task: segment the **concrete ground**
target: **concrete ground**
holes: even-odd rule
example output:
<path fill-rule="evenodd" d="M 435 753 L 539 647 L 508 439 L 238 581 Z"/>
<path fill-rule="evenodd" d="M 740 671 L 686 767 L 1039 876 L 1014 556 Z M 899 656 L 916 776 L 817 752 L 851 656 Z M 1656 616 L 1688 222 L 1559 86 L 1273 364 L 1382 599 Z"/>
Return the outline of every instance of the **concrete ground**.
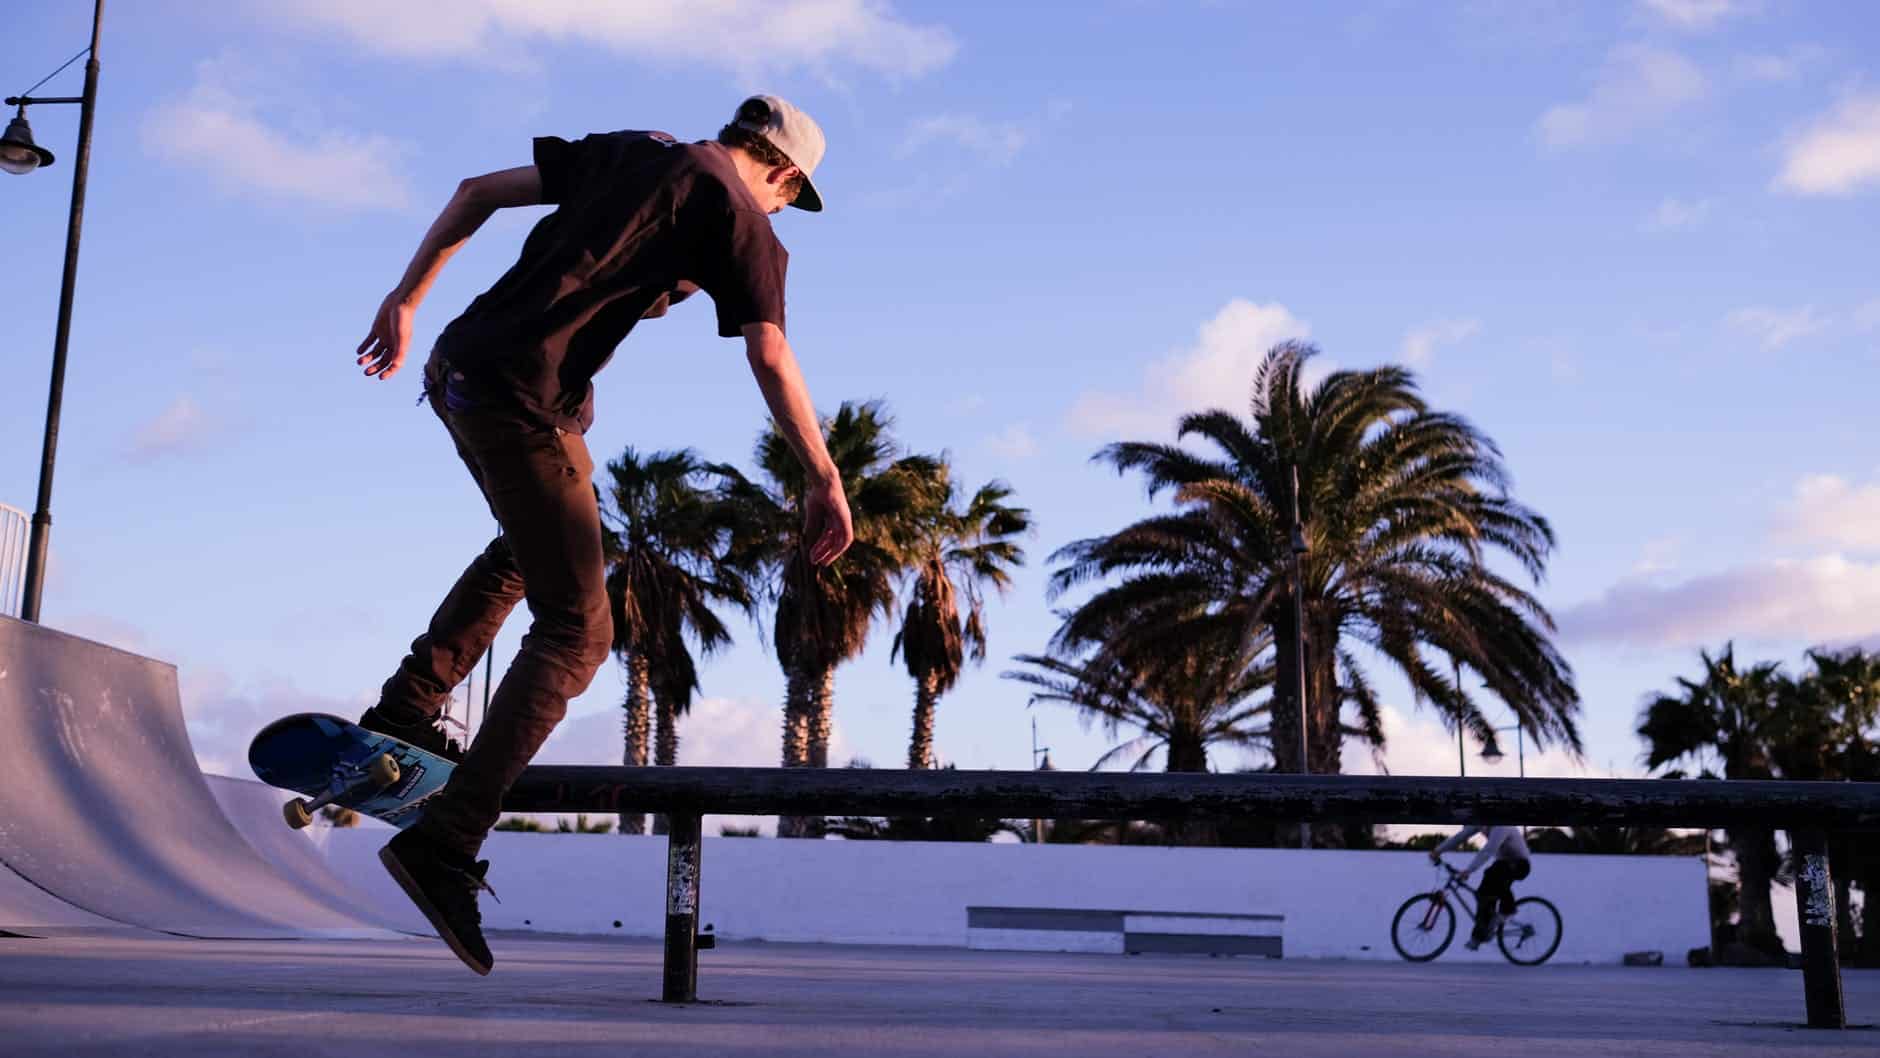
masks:
<path fill-rule="evenodd" d="M 408 1056 L 554 1054 L 769 1056 L 1066 1055 L 1484 1055 L 1873 1055 L 1880 1052 L 1880 1031 L 1815 1032 L 1795 1027 L 1803 1016 L 1800 974 L 1784 971 L 1566 966 L 1542 967 L 993 953 L 945 949 L 732 944 L 701 954 L 700 1005 L 659 1005 L 660 950 L 656 942 L 518 936 L 494 937 L 498 966 L 488 979 L 470 974 L 435 941 L 199 941 L 111 937 L 0 938 L 0 1050 L 11 1056 L 167 1055 Z M 1849 972 L 1844 982 L 1851 1021 L 1880 1023 L 1880 974 Z"/>

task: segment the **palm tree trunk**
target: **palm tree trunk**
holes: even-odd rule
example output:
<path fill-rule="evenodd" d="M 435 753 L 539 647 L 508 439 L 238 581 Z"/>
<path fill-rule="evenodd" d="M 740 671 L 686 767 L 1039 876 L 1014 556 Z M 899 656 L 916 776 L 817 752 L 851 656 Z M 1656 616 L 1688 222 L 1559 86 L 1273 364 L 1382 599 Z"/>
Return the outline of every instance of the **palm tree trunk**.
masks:
<path fill-rule="evenodd" d="M 1279 693 L 1286 681 L 1282 678 L 1275 690 L 1269 728 L 1275 773 L 1300 774 L 1304 762 L 1300 758 L 1300 720 L 1299 705 Z M 1290 600 L 1284 600 L 1276 607 L 1278 615 L 1272 624 L 1276 654 L 1281 666 L 1288 665 L 1294 656 L 1296 633 L 1292 622 Z"/>
<path fill-rule="evenodd" d="M 1737 862 L 1740 882 L 1739 905 L 1740 920 L 1739 939 L 1750 946 L 1774 955 L 1784 951 L 1774 923 L 1771 890 L 1772 879 L 1777 859 L 1772 832 L 1765 828 L 1740 828 L 1729 833 Z"/>
<path fill-rule="evenodd" d="M 641 655 L 633 654 L 627 657 L 627 688 L 623 708 L 624 746 L 622 762 L 626 767 L 646 766 L 649 745 L 650 661 Z M 643 834 L 645 829 L 645 816 L 640 813 L 620 813 L 618 831 L 624 834 Z"/>
<path fill-rule="evenodd" d="M 832 735 L 833 717 L 833 684 L 834 670 L 832 668 L 814 674 L 809 683 L 809 697 L 806 703 L 808 730 L 808 767 L 827 768 L 829 743 Z"/>
<path fill-rule="evenodd" d="M 665 696 L 654 693 L 655 743 L 654 761 L 657 766 L 671 767 L 676 765 L 679 741 L 676 723 L 676 714 Z M 655 813 L 652 822 L 652 834 L 663 835 L 668 833 L 667 817 L 662 813 Z"/>
<path fill-rule="evenodd" d="M 655 731 L 655 765 L 666 767 L 676 766 L 679 746 L 679 735 L 676 724 L 676 713 L 662 696 L 654 695 Z"/>
<path fill-rule="evenodd" d="M 1309 747 L 1311 773 L 1320 775 L 1342 773 L 1342 733 L 1340 720 L 1342 697 L 1337 681 L 1333 635 L 1329 630 L 1316 630 L 1317 642 L 1325 645 L 1317 650 L 1309 649 L 1307 657 L 1309 680 Z M 1313 646 L 1313 639 L 1308 639 L 1308 647 Z"/>
<path fill-rule="evenodd" d="M 793 666 L 786 670 L 786 696 L 782 748 L 782 764 L 785 768 L 810 766 L 811 744 L 810 740 L 813 688 L 817 682 L 816 678 L 799 667 Z M 813 830 L 814 817 L 779 816 L 777 833 L 780 838 L 809 836 Z"/>
<path fill-rule="evenodd" d="M 1195 773 L 1208 771 L 1206 750 L 1200 732 L 1178 728 L 1170 732 L 1168 743 L 1166 772 L 1178 772 Z"/>
<path fill-rule="evenodd" d="M 782 767 L 805 767 L 808 759 L 807 683 L 801 671 L 793 667 L 786 671 L 786 700 L 784 704 L 784 721 L 782 737 Z"/>
<path fill-rule="evenodd" d="M 927 671 L 917 679 L 911 738 L 908 759 L 908 768 L 912 770 L 925 770 L 934 768 L 934 736 L 935 714 L 938 696 L 938 675 Z"/>

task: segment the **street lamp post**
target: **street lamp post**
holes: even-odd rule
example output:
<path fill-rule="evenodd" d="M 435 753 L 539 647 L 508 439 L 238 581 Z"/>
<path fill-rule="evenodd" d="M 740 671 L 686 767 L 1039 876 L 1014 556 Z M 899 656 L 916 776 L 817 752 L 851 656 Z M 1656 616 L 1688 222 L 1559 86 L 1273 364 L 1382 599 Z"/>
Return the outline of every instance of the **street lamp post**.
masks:
<path fill-rule="evenodd" d="M 1459 777 L 1466 777 L 1465 725 L 1460 710 L 1456 719 L 1458 750 L 1458 757 Z M 1455 687 L 1459 697 L 1462 692 L 1462 686 L 1459 659 L 1452 656 L 1452 664 L 1455 676 Z"/>
<path fill-rule="evenodd" d="M 1525 778 L 1524 741 L 1524 726 L 1518 723 L 1513 725 L 1509 725 L 1493 728 L 1497 732 L 1513 730 L 1517 735 L 1517 757 L 1520 777 Z M 1491 747 L 1483 752 L 1482 759 L 1489 764 L 1496 764 L 1506 756 L 1500 752 L 1498 748 Z"/>
<path fill-rule="evenodd" d="M 80 104 L 79 145 L 74 170 L 62 283 L 36 504 L 31 523 L 21 613 L 23 620 L 38 622 L 51 523 L 50 503 L 82 222 L 99 71 L 98 50 L 103 0 L 95 0 L 91 39 L 87 54 L 83 94 L 79 97 L 9 97 L 4 102 L 19 109 L 0 141 L 0 167 L 13 174 L 24 174 L 53 163 L 53 155 L 33 142 L 25 116 L 26 106 L 42 104 Z"/>

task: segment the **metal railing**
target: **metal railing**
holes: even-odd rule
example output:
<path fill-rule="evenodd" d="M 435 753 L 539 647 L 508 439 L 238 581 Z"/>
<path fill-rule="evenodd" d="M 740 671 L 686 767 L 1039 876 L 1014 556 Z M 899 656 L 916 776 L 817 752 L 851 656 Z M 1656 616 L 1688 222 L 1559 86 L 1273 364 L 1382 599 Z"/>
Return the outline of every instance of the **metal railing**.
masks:
<path fill-rule="evenodd" d="M 1696 827 L 1758 826 L 1788 830 L 1798 861 L 1796 888 L 1808 1025 L 1820 1028 L 1845 1028 L 1834 901 L 1826 844 L 1829 831 L 1880 831 L 1880 783 L 1688 780 L 1471 779 L 1250 774 L 1161 774 L 708 768 L 539 765 L 528 768 L 503 801 L 505 810 L 527 812 L 662 812 L 670 817 L 663 999 L 668 1002 L 696 1001 L 701 818 L 704 814 L 1031 817 L 1189 821 L 1253 816 L 1281 820 L 1440 824 L 1649 825 Z"/>
<path fill-rule="evenodd" d="M 25 576 L 27 548 L 30 535 L 30 520 L 24 512 L 0 503 L 0 613 L 14 617 L 21 616 Z"/>

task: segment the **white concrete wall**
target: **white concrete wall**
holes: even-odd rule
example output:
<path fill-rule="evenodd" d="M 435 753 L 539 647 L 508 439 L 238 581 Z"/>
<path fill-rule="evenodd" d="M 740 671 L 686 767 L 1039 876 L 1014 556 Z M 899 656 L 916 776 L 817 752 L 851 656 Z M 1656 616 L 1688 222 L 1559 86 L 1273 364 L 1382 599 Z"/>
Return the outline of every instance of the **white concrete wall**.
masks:
<path fill-rule="evenodd" d="M 1397 959 L 1389 938 L 1390 918 L 1405 898 L 1434 884 L 1435 872 L 1421 853 L 947 843 L 814 841 L 707 837 L 703 851 L 700 919 L 728 939 L 843 943 L 966 946 L 968 905 L 1069 907 L 1122 910 L 1283 914 L 1286 956 Z M 482 901 L 488 928 L 657 936 L 663 931 L 665 840 L 659 837 L 495 833 L 484 849 L 501 902 Z M 1628 951 L 1655 949 L 1680 963 L 1688 949 L 1708 944 L 1704 864 L 1697 858 L 1575 856 L 1541 856 L 1515 893 L 1545 895 L 1560 908 L 1566 925 L 1557 962 L 1615 963 Z M 334 830 L 326 847 L 336 870 L 383 900 L 403 900 L 374 858 L 387 830 Z M 1443 958 L 1500 959 L 1496 952 L 1470 954 L 1460 949 L 1465 927 L 1459 924 L 1457 944 Z"/>

